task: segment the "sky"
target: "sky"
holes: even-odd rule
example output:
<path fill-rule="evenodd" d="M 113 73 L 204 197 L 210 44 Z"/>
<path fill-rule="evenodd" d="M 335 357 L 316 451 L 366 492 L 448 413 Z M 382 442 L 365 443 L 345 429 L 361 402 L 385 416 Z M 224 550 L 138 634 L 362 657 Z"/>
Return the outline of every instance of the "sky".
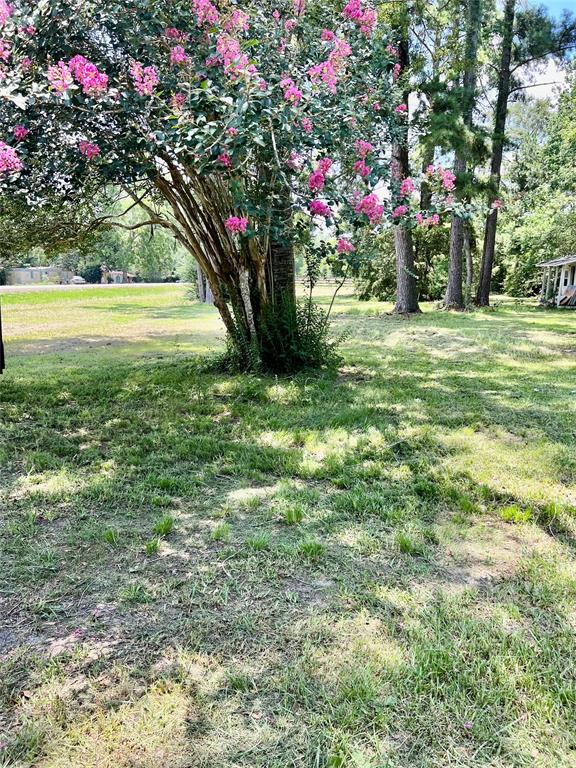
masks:
<path fill-rule="evenodd" d="M 533 81 L 540 84 L 529 89 L 528 93 L 532 96 L 539 98 L 555 97 L 559 89 L 566 83 L 566 74 L 553 61 L 549 61 L 545 69 L 536 75 Z M 563 10 L 569 10 L 576 15 L 576 0 L 541 0 L 542 4 L 546 6 L 552 15 L 558 18 L 561 16 Z"/>

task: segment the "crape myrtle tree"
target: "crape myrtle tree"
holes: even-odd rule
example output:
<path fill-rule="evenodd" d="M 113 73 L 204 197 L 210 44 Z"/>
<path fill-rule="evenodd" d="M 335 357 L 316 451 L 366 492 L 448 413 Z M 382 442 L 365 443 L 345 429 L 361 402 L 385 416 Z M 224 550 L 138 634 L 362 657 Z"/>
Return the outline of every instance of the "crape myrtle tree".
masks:
<path fill-rule="evenodd" d="M 93 185 L 120 188 L 146 215 L 137 224 L 101 219 L 131 229 L 150 225 L 165 228 L 193 255 L 207 279 L 237 358 L 245 367 L 294 368 L 297 363 L 287 355 L 283 336 L 300 322 L 295 300 L 293 247 L 319 227 L 332 227 L 336 249 L 342 258 L 355 252 L 355 234 L 361 226 L 375 229 L 391 222 L 409 227 L 425 214 L 413 210 L 408 197 L 414 188 L 391 165 L 390 148 L 405 132 L 406 111 L 395 83 L 398 50 L 378 21 L 376 9 L 358 0 L 337 5 L 311 0 L 265 0 L 243 3 L 203 0 L 43 0 L 31 2 L 0 0 L 0 192 L 36 205 L 55 194 L 65 198 Z"/>

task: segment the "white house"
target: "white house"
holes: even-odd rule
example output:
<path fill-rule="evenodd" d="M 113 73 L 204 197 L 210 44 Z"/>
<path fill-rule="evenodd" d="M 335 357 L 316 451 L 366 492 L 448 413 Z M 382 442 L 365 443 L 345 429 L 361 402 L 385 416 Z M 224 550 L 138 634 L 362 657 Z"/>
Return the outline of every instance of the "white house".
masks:
<path fill-rule="evenodd" d="M 38 267 L 30 267 L 12 268 L 6 271 L 6 281 L 7 285 L 29 285 L 52 284 L 67 284 L 75 274 L 73 272 L 54 266 L 42 266 Z"/>
<path fill-rule="evenodd" d="M 561 257 L 537 264 L 543 271 L 542 288 L 540 302 L 544 304 L 554 304 L 558 306 L 565 306 L 576 308 L 576 255 Z"/>

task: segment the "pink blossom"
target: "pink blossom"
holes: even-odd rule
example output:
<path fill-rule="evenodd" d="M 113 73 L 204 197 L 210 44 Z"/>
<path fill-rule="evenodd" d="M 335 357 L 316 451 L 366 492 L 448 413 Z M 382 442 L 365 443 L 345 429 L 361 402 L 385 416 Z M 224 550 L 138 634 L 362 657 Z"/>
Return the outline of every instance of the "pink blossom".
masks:
<path fill-rule="evenodd" d="M 287 34 L 291 34 L 294 30 L 296 27 L 298 23 L 296 19 L 287 19 L 284 25 L 285 30 Z"/>
<path fill-rule="evenodd" d="M 284 78 L 280 83 L 281 88 L 284 90 L 284 99 L 289 102 L 295 105 L 299 104 L 302 98 L 302 93 L 296 86 L 293 80 L 289 78 Z"/>
<path fill-rule="evenodd" d="M 21 141 L 25 139 L 30 132 L 25 126 L 21 124 L 17 124 L 13 130 L 13 135 L 17 141 Z"/>
<path fill-rule="evenodd" d="M 320 62 L 309 69 L 308 73 L 313 83 L 321 80 L 331 93 L 336 94 L 338 77 L 346 67 L 346 59 L 351 55 L 352 51 L 351 47 L 346 40 L 339 38 L 335 38 L 335 44 L 327 60 Z"/>
<path fill-rule="evenodd" d="M 22 163 L 14 148 L 0 141 L 0 175 L 5 174 L 16 173 L 22 170 Z"/>
<path fill-rule="evenodd" d="M 177 111 L 182 109 L 186 101 L 186 95 L 180 92 L 175 92 L 172 96 L 170 103 L 173 109 Z"/>
<path fill-rule="evenodd" d="M 392 75 L 393 73 L 393 80 L 397 80 L 401 73 L 401 65 L 398 63 L 396 63 L 393 68 Z"/>
<path fill-rule="evenodd" d="M 180 44 L 171 49 L 170 56 L 170 64 L 173 66 L 188 63 L 189 57 L 184 48 Z"/>
<path fill-rule="evenodd" d="M 152 95 L 155 87 L 159 81 L 156 69 L 152 66 L 143 67 L 141 63 L 134 61 L 131 62 L 130 71 L 134 82 L 134 86 L 137 92 L 141 95 Z"/>
<path fill-rule="evenodd" d="M 30 68 L 32 64 L 32 60 L 28 57 L 24 57 L 21 62 L 22 69 L 26 71 Z"/>
<path fill-rule="evenodd" d="M 380 102 L 375 102 L 372 104 L 372 108 L 376 111 L 380 111 L 381 110 L 381 106 Z"/>
<path fill-rule="evenodd" d="M 448 205 L 452 205 L 454 202 L 454 196 L 452 195 L 447 195 L 444 201 L 445 204 Z"/>
<path fill-rule="evenodd" d="M 310 134 L 312 133 L 313 129 L 313 123 L 311 119 L 306 117 L 303 117 L 300 122 L 300 124 L 305 133 Z"/>
<path fill-rule="evenodd" d="M 366 164 L 364 160 L 358 160 L 354 165 L 354 170 L 359 177 L 365 178 L 369 176 L 371 171 L 370 167 Z"/>
<path fill-rule="evenodd" d="M 395 57 L 398 56 L 398 48 L 393 45 L 389 44 L 386 46 L 386 50 L 388 54 Z"/>
<path fill-rule="evenodd" d="M 73 83 L 73 78 L 72 73 L 64 61 L 59 61 L 58 64 L 49 66 L 47 74 L 48 81 L 54 90 L 59 93 L 66 93 L 67 91 Z"/>
<path fill-rule="evenodd" d="M 435 169 L 434 165 L 428 165 L 425 171 L 426 174 L 428 175 L 432 175 L 435 173 Z"/>
<path fill-rule="evenodd" d="M 436 226 L 440 224 L 440 219 L 439 214 L 436 213 L 427 218 L 427 222 L 429 226 Z"/>
<path fill-rule="evenodd" d="M 276 9 L 275 9 L 272 14 L 273 19 L 277 22 L 275 23 L 279 23 L 281 16 L 280 12 Z"/>
<path fill-rule="evenodd" d="M 404 197 L 408 196 L 414 191 L 415 187 L 413 180 L 409 177 L 406 178 L 401 181 L 400 192 L 400 197 Z"/>
<path fill-rule="evenodd" d="M 190 37 L 185 33 L 181 32 L 175 28 L 171 27 L 165 29 L 165 34 L 169 39 L 182 42 L 188 39 Z"/>
<path fill-rule="evenodd" d="M 452 191 L 455 187 L 456 176 L 453 172 L 449 170 L 444 170 L 440 165 L 438 168 L 438 172 L 441 178 L 443 187 L 447 191 Z"/>
<path fill-rule="evenodd" d="M 236 137 L 238 134 L 238 129 L 234 127 L 228 127 L 226 131 L 227 134 L 232 137 Z"/>
<path fill-rule="evenodd" d="M 424 217 L 422 213 L 420 212 L 419 212 L 415 214 L 415 219 L 418 224 L 422 226 L 424 223 Z"/>
<path fill-rule="evenodd" d="M 395 219 L 399 218 L 405 215 L 408 211 L 408 207 L 405 205 L 398 205 L 392 212 L 392 218 Z"/>
<path fill-rule="evenodd" d="M 248 224 L 248 219 L 245 217 L 230 216 L 226 221 L 225 226 L 227 230 L 233 233 L 246 233 L 247 228 Z"/>
<path fill-rule="evenodd" d="M 377 15 L 374 9 L 370 7 L 365 8 L 361 0 L 349 0 L 343 11 L 343 15 L 346 19 L 354 21 L 364 35 L 371 35 L 377 22 Z"/>
<path fill-rule="evenodd" d="M 493 210 L 497 210 L 503 207 L 503 203 L 501 199 L 496 199 L 492 202 L 491 207 Z"/>
<path fill-rule="evenodd" d="M 371 193 L 360 200 L 355 207 L 355 212 L 358 214 L 365 214 L 372 224 L 379 222 L 382 218 L 384 211 L 384 207 L 380 202 L 376 194 L 375 193 Z"/>
<path fill-rule="evenodd" d="M 88 142 L 89 141 L 81 140 L 78 145 L 81 153 L 83 155 L 89 160 L 90 160 L 100 155 L 101 153 L 100 147 L 96 144 Z"/>
<path fill-rule="evenodd" d="M 322 216 L 328 219 L 332 214 L 331 210 L 326 203 L 320 200 L 312 200 L 309 204 L 309 210 L 313 216 Z"/>
<path fill-rule="evenodd" d="M 219 14 L 215 6 L 208 0 L 192 0 L 192 8 L 196 18 L 197 25 L 201 26 L 205 24 L 212 25 L 216 24 L 219 19 Z"/>
<path fill-rule="evenodd" d="M 325 176 L 321 170 L 315 170 L 310 176 L 308 182 L 309 189 L 314 192 L 320 191 L 324 188 L 325 184 Z"/>
<path fill-rule="evenodd" d="M 344 253 L 348 254 L 352 253 L 356 250 L 354 245 L 349 240 L 344 238 L 340 238 L 337 243 L 336 249 L 338 253 L 344 254 Z"/>
<path fill-rule="evenodd" d="M 294 11 L 297 16 L 301 16 L 304 12 L 305 8 L 305 0 L 293 0 L 293 5 Z"/>
<path fill-rule="evenodd" d="M 300 171 L 302 167 L 303 158 L 296 150 L 292 150 L 287 164 L 292 170 L 296 171 Z"/>
<path fill-rule="evenodd" d="M 326 42 L 331 42 L 335 40 L 336 38 L 336 34 L 332 31 L 328 29 L 324 28 L 326 29 L 323 29 L 321 35 L 321 39 Z"/>
<path fill-rule="evenodd" d="M 223 26 L 226 31 L 230 33 L 236 31 L 240 32 L 249 30 L 249 15 L 243 11 L 235 9 L 227 20 Z"/>
<path fill-rule="evenodd" d="M 326 157 L 327 158 L 320 159 L 317 164 L 317 170 L 323 174 L 327 174 L 334 163 L 333 159 Z"/>
<path fill-rule="evenodd" d="M 374 151 L 374 147 L 371 143 L 361 139 L 355 142 L 355 149 L 359 156 L 363 159 L 365 159 L 367 155 Z"/>
<path fill-rule="evenodd" d="M 100 72 L 97 67 L 81 55 L 76 55 L 68 62 L 68 66 L 74 78 L 82 87 L 83 93 L 95 97 L 102 95 L 107 91 L 108 83 L 108 76 Z"/>
<path fill-rule="evenodd" d="M 232 163 L 231 158 L 227 152 L 223 152 L 215 159 L 219 164 L 226 168 L 232 168 Z"/>
<path fill-rule="evenodd" d="M 13 6 L 9 5 L 5 0 L 0 0 L 0 29 L 4 27 L 7 23 L 13 12 Z"/>
<path fill-rule="evenodd" d="M 0 62 L 6 62 L 10 59 L 11 53 L 11 44 L 6 40 L 0 39 Z"/>
<path fill-rule="evenodd" d="M 407 113 L 408 108 L 406 104 L 405 103 L 401 103 L 395 108 L 395 112 L 398 114 L 405 115 L 403 114 Z"/>
<path fill-rule="evenodd" d="M 244 73 L 250 74 L 254 74 L 256 70 L 254 66 L 249 64 L 249 59 L 247 55 L 242 52 L 240 42 L 235 38 L 228 34 L 222 34 L 217 38 L 216 47 L 225 71 L 233 77 L 237 76 Z"/>

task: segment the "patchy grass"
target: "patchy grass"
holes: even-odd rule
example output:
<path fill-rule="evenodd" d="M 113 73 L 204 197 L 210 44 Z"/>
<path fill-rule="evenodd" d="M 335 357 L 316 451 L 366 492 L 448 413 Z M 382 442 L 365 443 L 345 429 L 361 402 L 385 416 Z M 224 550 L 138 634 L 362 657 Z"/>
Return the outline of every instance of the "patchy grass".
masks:
<path fill-rule="evenodd" d="M 226 768 L 562 768 L 576 765 L 576 375 L 576 315 L 504 301 L 495 310 L 462 315 L 427 311 L 412 320 L 386 315 L 389 306 L 340 298 L 335 321 L 348 335 L 341 372 L 286 380 L 252 376 L 216 376 L 203 366 L 203 353 L 221 348 L 221 329 L 213 309 L 186 302 L 182 286 L 5 295 L 3 303 L 9 370 L 0 381 L 0 657 L 0 766 Z"/>

